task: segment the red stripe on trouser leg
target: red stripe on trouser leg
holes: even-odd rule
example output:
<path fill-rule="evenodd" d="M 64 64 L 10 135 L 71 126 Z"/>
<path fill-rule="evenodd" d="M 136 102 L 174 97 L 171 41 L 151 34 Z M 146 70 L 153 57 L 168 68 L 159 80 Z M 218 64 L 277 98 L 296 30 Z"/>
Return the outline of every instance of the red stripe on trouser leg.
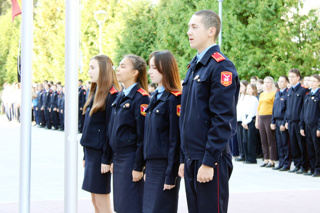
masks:
<path fill-rule="evenodd" d="M 219 200 L 219 165 L 217 165 L 217 201 L 218 213 L 220 213 Z"/>

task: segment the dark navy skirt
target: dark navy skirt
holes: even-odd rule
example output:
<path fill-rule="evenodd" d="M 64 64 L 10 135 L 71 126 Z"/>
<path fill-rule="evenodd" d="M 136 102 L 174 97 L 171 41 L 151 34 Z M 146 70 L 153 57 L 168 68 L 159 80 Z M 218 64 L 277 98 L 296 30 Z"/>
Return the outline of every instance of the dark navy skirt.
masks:
<path fill-rule="evenodd" d="M 135 151 L 130 153 L 122 154 L 118 154 L 113 156 L 113 183 L 114 211 L 118 213 L 142 213 L 143 191 L 144 183 L 143 178 L 137 182 L 132 182 L 132 172 L 135 160 Z"/>
<path fill-rule="evenodd" d="M 170 190 L 163 191 L 165 178 L 165 174 L 167 166 L 167 159 L 154 159 L 146 161 L 146 178 L 144 188 L 143 212 L 144 213 L 173 213 L 177 212 L 178 206 L 178 202 L 180 182 L 180 177 L 177 178 L 176 182 L 176 186 Z"/>
<path fill-rule="evenodd" d="M 91 148 L 85 147 L 85 163 L 84 178 L 83 182 L 82 189 L 89 192 L 97 194 L 109 194 L 111 191 L 110 185 L 110 181 L 111 177 L 110 172 L 103 174 L 101 174 L 101 166 L 102 150 L 93 149 Z"/>

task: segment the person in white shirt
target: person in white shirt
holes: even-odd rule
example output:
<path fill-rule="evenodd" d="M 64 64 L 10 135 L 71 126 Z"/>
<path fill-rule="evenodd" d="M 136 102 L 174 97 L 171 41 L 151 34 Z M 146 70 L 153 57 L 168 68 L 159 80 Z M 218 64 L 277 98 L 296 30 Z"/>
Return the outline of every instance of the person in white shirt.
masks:
<path fill-rule="evenodd" d="M 244 112 L 241 119 L 242 121 L 243 133 L 244 139 L 243 139 L 245 158 L 245 162 L 243 163 L 250 164 L 255 164 L 257 163 L 256 156 L 256 142 L 257 134 L 259 134 L 258 130 L 255 127 L 255 119 L 259 102 L 256 96 L 257 96 L 257 88 L 255 84 L 249 84 L 247 87 L 246 92 L 247 96 L 245 98 L 243 102 L 244 106 Z"/>
<path fill-rule="evenodd" d="M 246 88 L 248 84 L 249 83 L 245 80 L 242 80 L 240 83 L 240 89 L 237 107 L 237 138 L 239 149 L 239 157 L 234 160 L 239 161 L 245 161 L 245 157 L 243 139 L 243 128 L 241 124 L 242 124 L 242 116 L 244 113 L 245 108 L 247 107 L 244 102 L 245 97 L 247 96 L 246 93 Z"/>

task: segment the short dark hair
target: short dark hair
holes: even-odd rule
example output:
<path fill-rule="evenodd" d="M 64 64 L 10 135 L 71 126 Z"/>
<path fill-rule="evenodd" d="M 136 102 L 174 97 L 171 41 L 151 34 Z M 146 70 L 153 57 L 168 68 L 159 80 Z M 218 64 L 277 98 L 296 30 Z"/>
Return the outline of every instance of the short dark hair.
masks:
<path fill-rule="evenodd" d="M 221 26 L 221 21 L 219 16 L 218 15 L 218 14 L 211 10 L 200 10 L 193 14 L 199 16 L 201 16 L 202 17 L 201 22 L 205 25 L 203 26 L 207 29 L 211 27 L 212 27 L 216 28 L 216 32 L 214 36 L 214 40 L 217 40 L 217 38 L 220 32 Z"/>
<path fill-rule="evenodd" d="M 262 84 L 264 84 L 264 80 L 263 79 L 259 79 L 257 82 L 257 83 Z"/>
<path fill-rule="evenodd" d="M 290 69 L 289 72 L 290 73 L 294 73 L 299 77 L 301 77 L 301 74 L 299 69 L 293 68 L 294 69 Z M 300 78 L 300 80 L 301 80 L 301 79 Z"/>
<path fill-rule="evenodd" d="M 320 76 L 318 74 L 315 74 L 310 76 L 311 77 L 313 77 L 317 79 L 319 83 L 320 81 Z"/>
<path fill-rule="evenodd" d="M 157 87 L 155 83 L 150 83 L 149 86 L 155 89 L 157 88 L 155 87 Z"/>
<path fill-rule="evenodd" d="M 257 81 L 259 78 L 257 76 L 253 76 L 249 79 L 253 79 Z"/>
<path fill-rule="evenodd" d="M 83 80 L 81 79 L 77 80 L 82 83 L 83 83 Z"/>
<path fill-rule="evenodd" d="M 280 78 L 284 78 L 288 83 L 289 81 L 289 80 L 287 76 L 286 75 L 282 75 L 280 76 L 278 77 Z"/>
<path fill-rule="evenodd" d="M 247 80 L 241 80 L 240 83 L 242 83 L 246 88 L 249 83 Z"/>

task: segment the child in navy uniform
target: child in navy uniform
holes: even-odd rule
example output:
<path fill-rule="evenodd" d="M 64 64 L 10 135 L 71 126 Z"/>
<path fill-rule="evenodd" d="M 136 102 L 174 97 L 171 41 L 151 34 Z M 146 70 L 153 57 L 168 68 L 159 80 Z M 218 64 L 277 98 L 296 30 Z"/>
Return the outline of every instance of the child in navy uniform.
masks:
<path fill-rule="evenodd" d="M 151 97 L 150 103 L 146 110 L 146 114 L 144 138 L 144 158 L 146 161 L 146 173 L 144 190 L 143 209 L 143 213 L 172 213 L 177 212 L 180 181 L 178 174 L 179 163 L 180 141 L 179 120 L 181 104 L 181 87 L 178 66 L 176 60 L 170 51 L 161 51 L 150 54 L 149 64 L 149 73 L 151 81 L 159 85 Z"/>
<path fill-rule="evenodd" d="M 307 149 L 308 153 L 308 157 L 310 165 L 311 170 L 304 175 L 311 175 L 314 177 L 320 177 L 320 118 L 320 93 L 319 89 L 320 81 L 320 76 L 316 74 L 311 76 L 309 82 L 311 87 L 311 91 L 305 96 L 304 102 L 301 114 L 300 127 L 300 132 L 302 136 L 306 136 Z"/>
<path fill-rule="evenodd" d="M 131 213 L 142 213 L 143 189 L 143 169 L 144 165 L 143 154 L 143 142 L 145 115 L 145 110 L 149 103 L 147 75 L 147 66 L 145 62 L 141 57 L 134 55 L 127 55 L 122 60 L 117 70 L 117 79 L 124 84 L 124 88 L 112 105 L 112 111 L 109 128 L 109 141 L 113 151 L 113 179 L 114 201 L 114 210 L 118 213 L 130 212 Z"/>
<path fill-rule="evenodd" d="M 104 55 L 98 55 L 91 59 L 88 73 L 92 82 L 88 99 L 84 106 L 83 111 L 85 116 L 82 137 L 80 142 L 84 149 L 84 159 L 83 163 L 85 168 L 83 184 L 81 189 L 91 192 L 92 202 L 96 212 L 106 212 L 111 213 L 110 192 L 110 180 L 111 176 L 110 172 L 111 156 L 111 149 L 109 146 L 107 132 L 111 111 L 111 105 L 116 98 L 118 93 L 119 85 L 113 68 L 113 64 L 110 58 Z"/>

